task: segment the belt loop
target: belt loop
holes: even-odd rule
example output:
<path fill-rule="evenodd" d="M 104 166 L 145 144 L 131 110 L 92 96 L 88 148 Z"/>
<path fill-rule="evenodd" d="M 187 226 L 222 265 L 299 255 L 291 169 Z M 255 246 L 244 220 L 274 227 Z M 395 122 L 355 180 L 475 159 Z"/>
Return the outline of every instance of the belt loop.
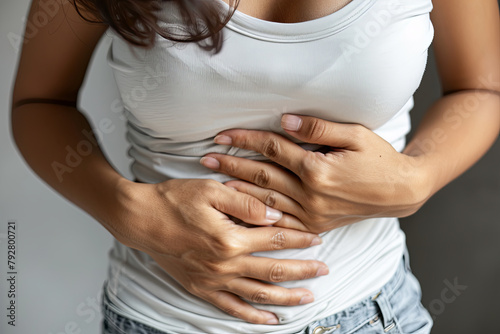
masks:
<path fill-rule="evenodd" d="M 391 331 L 396 325 L 394 319 L 394 315 L 388 299 L 387 298 L 385 289 L 384 289 L 371 299 L 376 302 L 380 309 L 382 317 L 383 326 L 386 333 Z"/>

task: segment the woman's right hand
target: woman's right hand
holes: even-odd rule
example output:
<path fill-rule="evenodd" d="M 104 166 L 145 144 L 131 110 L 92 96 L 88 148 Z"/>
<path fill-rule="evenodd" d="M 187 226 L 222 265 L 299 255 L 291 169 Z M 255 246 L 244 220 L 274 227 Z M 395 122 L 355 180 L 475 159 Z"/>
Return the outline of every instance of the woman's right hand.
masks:
<path fill-rule="evenodd" d="M 322 242 L 317 235 L 294 230 L 269 226 L 281 218 L 281 213 L 268 207 L 257 199 L 210 179 L 174 179 L 156 184 L 127 182 L 124 192 L 128 198 L 128 204 L 114 211 L 119 227 L 113 233 L 121 243 L 149 254 L 162 268 L 192 294 L 205 300 L 231 315 L 252 323 L 265 324 L 277 324 L 278 320 L 274 314 L 254 308 L 247 301 L 263 304 L 286 305 L 298 305 L 313 302 L 313 295 L 309 290 L 301 288 L 288 289 L 266 282 L 278 282 L 311 278 L 329 273 L 325 263 L 312 260 L 283 260 L 253 256 L 253 252 L 310 247 Z M 245 222 L 262 227 L 250 228 L 234 223 L 227 215 L 233 216 Z M 266 212 L 274 212 L 274 216 L 266 217 Z"/>
<path fill-rule="evenodd" d="M 224 213 L 256 225 L 266 225 L 264 204 L 249 195 L 241 193 L 213 180 L 172 180 L 156 184 L 139 184 L 124 179 L 109 163 L 99 147 L 97 137 L 84 114 L 76 108 L 77 100 L 87 67 L 95 46 L 108 28 L 107 24 L 97 24 L 83 19 L 79 13 L 93 21 L 93 14 L 82 9 L 77 11 L 71 1 L 59 3 L 53 17 L 43 24 L 37 24 L 45 14 L 41 1 L 33 1 L 26 21 L 37 26 L 36 33 L 26 37 L 23 43 L 12 98 L 12 133 L 17 147 L 33 171 L 57 192 L 93 217 L 124 244 L 147 253 L 167 272 L 193 294 L 242 319 L 257 323 L 265 323 L 275 315 L 257 310 L 238 297 L 262 303 L 297 305 L 302 297 L 313 294 L 304 289 L 286 289 L 262 282 L 303 279 L 314 276 L 318 269 L 327 267 L 316 261 L 289 261 L 252 257 L 251 252 L 277 249 L 308 247 L 316 235 L 274 227 L 247 228 L 233 223 Z M 69 162 L 68 148 L 79 150 L 82 145 L 92 148 L 74 164 Z"/>

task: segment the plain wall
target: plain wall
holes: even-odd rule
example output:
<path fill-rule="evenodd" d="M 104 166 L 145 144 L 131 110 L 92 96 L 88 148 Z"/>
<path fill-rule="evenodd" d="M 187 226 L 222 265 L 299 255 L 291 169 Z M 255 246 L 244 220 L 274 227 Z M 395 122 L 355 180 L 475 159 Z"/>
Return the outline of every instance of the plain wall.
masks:
<path fill-rule="evenodd" d="M 416 214 L 399 220 L 406 234 L 413 271 L 420 281 L 423 292 L 423 305 L 429 310 L 435 321 L 433 333 L 499 333 L 498 320 L 500 291 L 498 284 L 500 276 L 500 142 L 499 139 L 479 162 L 461 176 L 442 189 L 425 204 Z M 415 96 L 416 106 L 412 112 L 412 121 L 415 127 L 427 109 L 440 95 L 439 82 L 433 57 L 431 51 L 430 61 L 421 86 Z M 454 293 L 450 285 L 456 287 Z"/>
<path fill-rule="evenodd" d="M 107 231 L 89 216 L 46 186 L 25 164 L 12 142 L 9 114 L 10 92 L 18 55 L 12 40 L 15 35 L 22 35 L 28 0 L 9 1 L 1 0 L 0 5 L 0 143 L 0 304 L 0 332 L 7 334 L 23 334 L 27 333 L 48 334 L 70 333 L 76 328 L 82 333 L 97 333 L 101 318 L 97 304 L 107 267 L 107 253 L 113 240 Z M 458 179 L 439 192 L 415 215 L 401 220 L 401 224 L 407 235 L 413 270 L 423 287 L 423 303 L 435 318 L 434 333 L 494 333 L 498 331 L 498 306 L 500 270 L 500 144 L 498 141 L 482 160 Z M 112 163 L 124 176 L 131 178 L 128 165 L 131 160 L 126 156 L 127 146 L 123 121 L 112 107 L 118 96 L 110 68 L 105 63 L 104 52 L 109 41 L 105 37 L 95 55 L 82 97 L 83 109 L 96 129 L 101 122 L 111 122 L 114 130 L 102 136 L 103 149 Z M 6 222 L 13 219 L 17 222 L 17 323 L 16 328 L 6 325 Z M 439 97 L 439 86 L 432 55 L 422 84 L 416 95 L 416 108 L 411 112 L 415 125 L 430 104 Z M 455 282 L 464 287 L 455 298 L 446 287 Z"/>
<path fill-rule="evenodd" d="M 99 299 L 107 268 L 107 253 L 112 244 L 112 236 L 94 219 L 52 190 L 31 171 L 17 151 L 12 141 L 10 126 L 10 95 L 18 54 L 15 35 L 21 35 L 29 0 L 12 1 L 0 0 L 0 124 L 2 128 L 0 132 L 0 280 L 0 334 L 22 334 L 99 333 L 100 319 Z M 112 73 L 105 61 L 105 52 L 110 39 L 103 38 L 101 47 L 96 51 L 81 98 L 82 109 L 90 119 L 94 128 L 99 129 L 99 125 L 109 121 L 113 130 L 109 133 L 102 133 L 103 148 L 109 159 L 124 176 L 131 178 L 128 165 L 130 161 L 126 154 L 127 147 L 124 124 L 113 107 L 118 94 Z M 9 219 L 17 220 L 17 248 L 16 263 L 18 268 L 17 283 L 17 324 L 14 329 L 6 324 L 6 305 L 7 299 L 5 286 L 6 278 L 6 224 Z"/>

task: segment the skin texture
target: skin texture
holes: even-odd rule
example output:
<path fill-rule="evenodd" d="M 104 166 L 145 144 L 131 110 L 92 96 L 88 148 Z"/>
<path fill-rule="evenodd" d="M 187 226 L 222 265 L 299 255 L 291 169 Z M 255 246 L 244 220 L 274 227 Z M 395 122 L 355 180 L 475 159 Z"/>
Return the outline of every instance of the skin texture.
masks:
<path fill-rule="evenodd" d="M 275 0 L 271 1 L 265 0 L 240 0 L 238 7 L 238 11 L 251 16 L 264 20 L 283 23 L 288 23 L 301 22 L 316 19 L 330 14 L 337 11 L 353 0 L 310 0 L 306 1 L 300 0 Z M 230 0 L 221 0 L 228 4 Z"/>
<path fill-rule="evenodd" d="M 300 131 L 286 131 L 303 141 L 332 147 L 326 153 L 307 151 L 285 138 L 272 132 L 239 130 L 224 131 L 215 140 L 216 144 L 229 137 L 233 140 L 231 145 L 261 153 L 286 169 L 268 163 L 219 154 L 209 154 L 201 161 L 207 168 L 211 162 L 216 170 L 250 182 L 234 181 L 225 182 L 227 185 L 258 198 L 266 204 L 283 211 L 285 215 L 275 226 L 279 226 L 320 233 L 365 219 L 375 217 L 401 217 L 414 213 L 425 199 L 420 197 L 427 190 L 422 188 L 425 182 L 416 170 L 407 178 L 393 178 L 391 169 L 404 165 L 414 165 L 413 157 L 398 153 L 391 145 L 374 133 L 360 125 L 334 123 L 307 116 L 299 118 L 293 115 L 283 118 L 282 126 L 286 126 L 290 117 L 302 120 Z"/>
<path fill-rule="evenodd" d="M 230 181 L 225 184 L 254 197 L 284 212 L 283 218 L 275 225 L 319 233 L 371 217 L 404 217 L 416 212 L 433 194 L 464 172 L 484 154 L 498 136 L 500 127 L 500 28 L 497 2 L 492 0 L 470 1 L 435 0 L 431 17 L 435 30 L 434 46 L 444 94 L 428 111 L 413 137 L 401 154 L 381 138 L 361 125 L 336 123 L 305 116 L 300 117 L 300 129 L 285 127 L 291 121 L 286 114 L 282 119 L 282 126 L 288 134 L 305 142 L 319 144 L 331 148 L 324 153 L 306 151 L 282 136 L 271 132 L 246 130 L 222 131 L 215 139 L 216 143 L 230 145 L 259 152 L 285 169 L 272 164 L 219 154 L 208 154 L 199 161 L 205 166 L 245 181 Z"/>
<path fill-rule="evenodd" d="M 262 131 L 230 130 L 220 133 L 232 137 L 231 145 L 252 149 L 267 156 L 282 168 L 272 164 L 213 154 L 206 156 L 218 159 L 218 170 L 242 179 L 222 184 L 212 180 L 172 180 L 156 184 L 138 184 L 123 178 L 106 160 L 97 143 L 92 145 L 92 152 L 60 180 L 54 172 L 53 162 L 65 162 L 67 145 L 73 148 L 87 139 L 91 129 L 86 118 L 75 108 L 76 100 L 92 51 L 107 26 L 85 23 L 70 5 L 63 5 L 55 16 L 24 44 L 13 93 L 11 120 L 14 140 L 25 160 L 44 182 L 92 216 L 125 245 L 146 252 L 189 291 L 233 315 L 252 323 L 276 323 L 275 315 L 250 306 L 245 300 L 269 304 L 291 305 L 312 301 L 313 295 L 305 289 L 286 289 L 270 285 L 266 281 L 298 280 L 328 273 L 326 266 L 318 261 L 289 261 L 251 257 L 254 251 L 309 247 L 318 242 L 316 234 L 369 217 L 384 216 L 405 216 L 414 212 L 437 191 L 461 174 L 482 156 L 498 136 L 500 124 L 500 31 L 498 7 L 496 0 L 435 0 L 431 18 L 435 28 L 434 46 L 445 95 L 430 108 L 413 138 L 402 153 L 397 152 L 385 141 L 360 125 L 335 123 L 303 116 L 300 129 L 287 133 L 306 142 L 317 143 L 333 148 L 324 152 L 307 152 L 277 134 Z M 299 0 L 289 7 L 286 17 L 265 16 L 280 10 L 262 9 L 261 18 L 284 20 L 301 19 Z M 329 14 L 318 10 L 323 2 L 311 2 L 306 20 Z M 265 228 L 246 228 L 235 224 L 228 216 Z M 265 217 L 270 206 L 281 211 L 273 221 Z M 35 20 L 40 0 L 33 2 L 28 20 Z M 202 159 L 206 163 L 214 160 Z"/>
<path fill-rule="evenodd" d="M 105 227 L 119 242 L 148 254 L 189 291 L 232 315 L 253 323 L 278 323 L 275 314 L 253 308 L 245 300 L 266 304 L 293 305 L 312 302 L 315 296 L 307 289 L 287 289 L 267 283 L 310 278 L 328 274 L 328 269 L 324 263 L 312 260 L 280 260 L 250 256 L 252 252 L 311 247 L 321 242 L 317 235 L 289 229 L 267 226 L 281 218 L 281 213 L 268 207 L 254 197 L 241 193 L 213 180 L 172 180 L 156 184 L 134 183 L 124 178 L 108 163 L 97 142 L 92 139 L 92 130 L 88 121 L 76 108 L 76 99 L 95 45 L 108 26 L 100 24 L 91 24 L 84 21 L 69 3 L 63 2 L 54 17 L 29 38 L 23 46 L 12 97 L 11 127 L 15 143 L 27 163 L 44 182 L 90 215 Z M 80 163 L 58 177 L 53 163 L 65 164 L 68 146 L 75 149 L 83 143 L 91 144 L 91 153 L 84 157 Z M 39 0 L 33 2 L 28 19 L 34 22 L 41 7 Z M 229 216 L 239 219 L 263 228 L 245 228 L 234 223 Z"/>

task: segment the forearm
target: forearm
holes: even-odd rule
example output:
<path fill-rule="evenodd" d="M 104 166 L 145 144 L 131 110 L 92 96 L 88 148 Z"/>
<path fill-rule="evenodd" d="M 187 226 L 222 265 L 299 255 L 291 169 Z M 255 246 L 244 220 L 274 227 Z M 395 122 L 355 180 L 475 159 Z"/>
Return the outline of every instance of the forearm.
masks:
<path fill-rule="evenodd" d="M 420 182 L 424 182 L 425 197 L 429 198 L 439 190 L 464 172 L 483 156 L 499 135 L 500 127 L 500 95 L 495 92 L 476 91 L 468 90 L 444 96 L 435 103 L 426 114 L 417 129 L 413 137 L 404 150 L 403 153 L 414 157 L 413 166 L 401 166 L 400 174 L 404 175 L 410 168 L 417 168 L 421 176 Z"/>
<path fill-rule="evenodd" d="M 101 150 L 86 118 L 74 107 L 54 104 L 40 103 L 28 103 L 13 109 L 11 119 L 13 136 L 17 146 L 27 163 L 36 174 L 51 187 L 67 199 L 85 211 L 97 220 L 113 234 L 116 228 L 108 223 L 113 221 L 110 216 L 117 206 L 126 201 L 125 194 L 121 189 L 129 181 L 124 178 L 109 164 Z"/>

